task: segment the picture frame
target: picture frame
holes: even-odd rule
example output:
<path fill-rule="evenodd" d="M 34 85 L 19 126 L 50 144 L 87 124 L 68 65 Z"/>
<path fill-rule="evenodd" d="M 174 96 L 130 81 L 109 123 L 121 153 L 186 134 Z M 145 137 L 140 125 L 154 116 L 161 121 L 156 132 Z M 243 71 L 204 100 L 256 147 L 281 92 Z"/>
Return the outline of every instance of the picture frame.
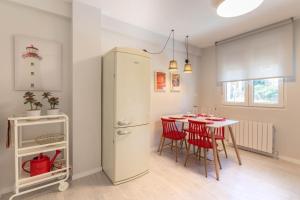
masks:
<path fill-rule="evenodd" d="M 14 81 L 14 86 L 15 90 L 22 91 L 62 91 L 62 44 L 58 42 L 40 38 L 30 36 L 20 35 L 15 35 L 14 38 Z"/>
<path fill-rule="evenodd" d="M 177 72 L 170 72 L 170 91 L 175 92 L 180 92 L 181 90 L 181 78 L 179 73 Z"/>
<path fill-rule="evenodd" d="M 167 77 L 165 72 L 157 71 L 155 71 L 154 74 L 154 88 L 155 92 L 165 92 L 166 90 L 166 82 Z"/>

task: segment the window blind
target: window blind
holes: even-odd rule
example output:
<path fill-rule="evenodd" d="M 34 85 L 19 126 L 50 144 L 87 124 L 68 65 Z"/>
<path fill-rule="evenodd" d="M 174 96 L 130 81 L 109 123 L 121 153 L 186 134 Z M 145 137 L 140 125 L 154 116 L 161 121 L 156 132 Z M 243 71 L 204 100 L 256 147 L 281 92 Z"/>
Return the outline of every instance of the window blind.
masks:
<path fill-rule="evenodd" d="M 290 77 L 294 75 L 294 35 L 293 20 L 291 19 L 259 29 L 255 31 L 244 34 L 216 43 L 217 74 L 219 82 L 260 79 L 280 77 Z"/>

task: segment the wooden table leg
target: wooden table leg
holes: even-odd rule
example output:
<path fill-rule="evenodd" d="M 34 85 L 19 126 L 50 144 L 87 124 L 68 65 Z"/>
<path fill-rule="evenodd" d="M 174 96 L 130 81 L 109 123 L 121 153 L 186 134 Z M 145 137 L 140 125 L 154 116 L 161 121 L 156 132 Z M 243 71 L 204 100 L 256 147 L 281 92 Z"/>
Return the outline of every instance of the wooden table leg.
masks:
<path fill-rule="evenodd" d="M 217 150 L 215 138 L 214 130 L 212 127 L 210 130 L 212 143 L 213 147 L 213 155 L 214 159 L 213 159 L 215 167 L 216 177 L 217 180 L 219 180 L 219 168 L 220 170 L 217 156 Z"/>
<path fill-rule="evenodd" d="M 234 136 L 233 131 L 231 126 L 227 126 L 229 127 L 229 131 L 231 136 L 232 141 L 236 154 L 236 155 L 238 159 L 239 165 L 242 165 L 241 159 L 239 153 L 236 143 Z"/>

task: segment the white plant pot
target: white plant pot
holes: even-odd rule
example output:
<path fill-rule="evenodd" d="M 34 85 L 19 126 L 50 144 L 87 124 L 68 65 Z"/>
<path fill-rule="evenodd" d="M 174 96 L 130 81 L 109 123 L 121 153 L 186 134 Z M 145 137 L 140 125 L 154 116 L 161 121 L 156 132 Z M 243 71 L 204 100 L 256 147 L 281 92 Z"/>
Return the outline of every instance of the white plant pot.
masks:
<path fill-rule="evenodd" d="M 60 110 L 58 109 L 50 109 L 48 110 L 47 111 L 47 115 L 59 115 L 60 114 Z"/>
<path fill-rule="evenodd" d="M 41 115 L 41 110 L 27 110 L 26 112 L 26 116 L 30 117 L 39 116 Z"/>

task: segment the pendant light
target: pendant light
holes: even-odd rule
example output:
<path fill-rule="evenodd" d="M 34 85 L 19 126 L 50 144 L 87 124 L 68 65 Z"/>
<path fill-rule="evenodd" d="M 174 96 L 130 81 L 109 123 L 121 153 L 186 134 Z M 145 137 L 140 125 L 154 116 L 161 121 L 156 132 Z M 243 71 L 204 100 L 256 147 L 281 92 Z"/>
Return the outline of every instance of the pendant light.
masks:
<path fill-rule="evenodd" d="M 174 35 L 174 30 L 170 31 L 172 32 L 173 40 L 173 47 L 172 51 L 173 55 L 173 59 L 169 62 L 169 71 L 172 72 L 176 72 L 178 69 L 177 61 L 174 59 L 174 50 L 175 50 L 174 46 L 175 42 Z"/>
<path fill-rule="evenodd" d="M 184 73 L 192 73 L 192 67 L 189 61 L 188 46 L 188 36 L 186 36 L 185 43 L 186 50 L 187 56 L 187 57 L 185 61 L 184 69 Z"/>
<path fill-rule="evenodd" d="M 217 14 L 222 17 L 234 17 L 242 15 L 250 12 L 254 10 L 260 6 L 263 2 L 265 0 L 214 0 L 214 2 L 217 7 Z"/>

